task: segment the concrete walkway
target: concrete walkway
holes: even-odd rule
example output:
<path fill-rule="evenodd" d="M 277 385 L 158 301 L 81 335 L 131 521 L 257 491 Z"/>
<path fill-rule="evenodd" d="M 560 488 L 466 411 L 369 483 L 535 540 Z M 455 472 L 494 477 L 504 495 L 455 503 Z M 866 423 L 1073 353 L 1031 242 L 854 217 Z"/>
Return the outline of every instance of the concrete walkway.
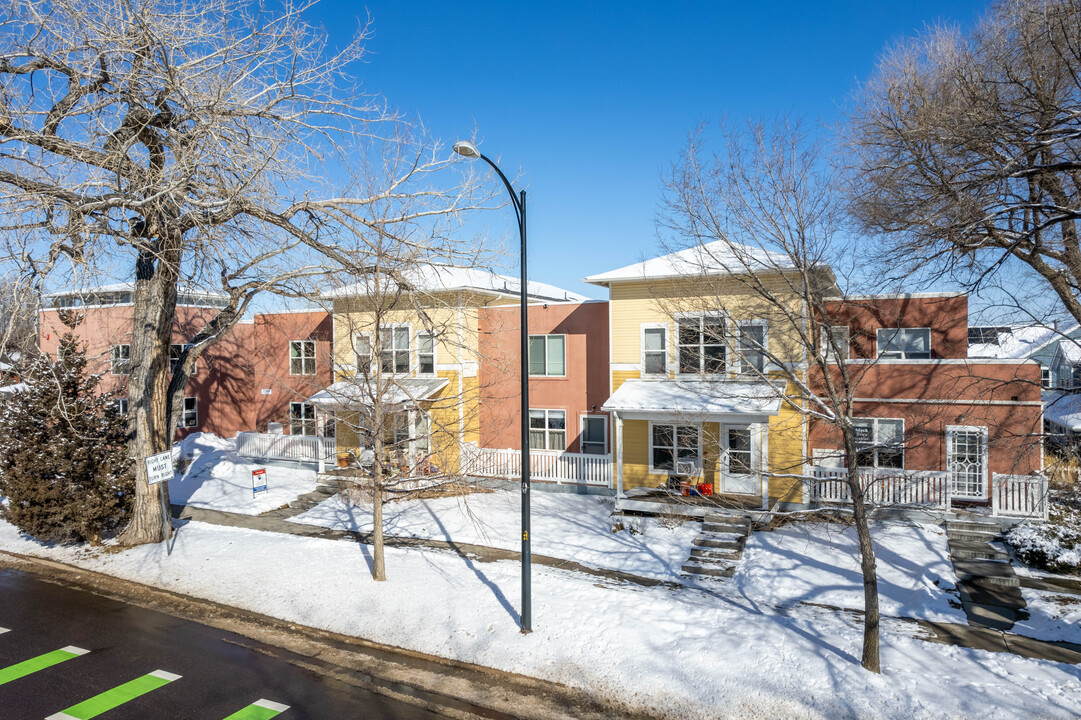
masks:
<path fill-rule="evenodd" d="M 943 623 L 907 618 L 894 618 L 918 625 L 923 631 L 920 636 L 927 641 L 994 652 L 1005 652 L 1028 658 L 1081 665 L 1081 644 L 1038 640 L 994 629 L 953 623 Z M 330 529 L 289 522 L 277 517 L 247 515 L 172 504 L 172 515 L 176 520 L 204 522 L 210 524 L 325 539 L 347 539 L 367 544 L 372 542 L 371 533 Z M 385 536 L 384 541 L 388 547 L 418 547 L 453 551 L 464 557 L 483 562 L 519 559 L 518 551 L 454 542 Z M 531 561 L 538 565 L 568 570 L 602 578 L 653 587 L 684 588 L 682 584 L 644 577 L 612 570 L 592 568 L 569 560 L 534 554 Z M 807 604 L 862 616 L 861 611 L 807 602 Z"/>

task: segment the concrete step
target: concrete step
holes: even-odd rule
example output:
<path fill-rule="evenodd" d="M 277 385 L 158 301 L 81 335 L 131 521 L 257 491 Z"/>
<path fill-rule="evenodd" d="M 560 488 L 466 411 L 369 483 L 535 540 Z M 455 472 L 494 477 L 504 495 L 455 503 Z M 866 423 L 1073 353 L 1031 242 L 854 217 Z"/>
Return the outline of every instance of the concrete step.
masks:
<path fill-rule="evenodd" d="M 949 552 L 954 559 L 983 559 L 1003 561 L 1010 559 L 1006 553 L 985 542 L 949 539 L 948 544 Z"/>
<path fill-rule="evenodd" d="M 706 566 L 695 563 L 687 563 L 682 566 L 682 571 L 688 574 L 700 576 L 720 578 L 732 577 L 734 571 L 734 567 L 713 566 Z"/>
<path fill-rule="evenodd" d="M 738 515 L 730 515 L 722 513 L 707 513 L 702 520 L 706 523 L 712 523 L 738 525 L 750 528 L 751 524 L 751 519 Z"/>
<path fill-rule="evenodd" d="M 1020 582 L 1013 569 L 1009 563 L 991 560 L 962 560 L 954 559 L 953 564 L 955 573 L 960 580 L 966 581 L 985 586 L 990 585 L 996 585 L 1014 587 L 1020 587 Z"/>
<path fill-rule="evenodd" d="M 998 521 L 992 520 L 987 521 L 967 519 L 965 520 L 947 520 L 946 525 L 947 533 L 952 535 L 952 531 L 965 531 L 988 532 L 996 535 L 1001 533 L 1001 527 Z"/>
<path fill-rule="evenodd" d="M 1015 610 L 998 606 L 988 606 L 977 604 L 962 603 L 970 625 L 980 626 L 1005 631 L 1011 630 L 1016 621 L 1020 618 L 1020 614 Z"/>
<path fill-rule="evenodd" d="M 340 491 L 336 486 L 324 485 L 317 485 L 313 492 L 326 496 L 331 496 L 336 494 Z"/>
<path fill-rule="evenodd" d="M 946 532 L 948 539 L 955 540 L 986 543 L 996 541 L 1000 539 L 1000 533 L 995 533 L 967 530 L 955 530 Z"/>
<path fill-rule="evenodd" d="M 720 522 L 703 522 L 702 529 L 703 532 L 712 532 L 734 534 L 746 536 L 750 534 L 750 524 L 745 525 Z"/>
<path fill-rule="evenodd" d="M 958 589 L 962 603 L 966 602 L 979 605 L 1004 607 L 1014 609 L 1021 609 L 1027 606 L 1019 587 L 978 585 L 963 581 L 958 584 Z"/>
<path fill-rule="evenodd" d="M 691 560 L 704 561 L 713 561 L 717 560 L 726 561 L 735 561 L 739 559 L 742 554 L 741 550 L 736 548 L 726 549 L 700 548 L 696 547 L 691 549 L 689 557 Z"/>

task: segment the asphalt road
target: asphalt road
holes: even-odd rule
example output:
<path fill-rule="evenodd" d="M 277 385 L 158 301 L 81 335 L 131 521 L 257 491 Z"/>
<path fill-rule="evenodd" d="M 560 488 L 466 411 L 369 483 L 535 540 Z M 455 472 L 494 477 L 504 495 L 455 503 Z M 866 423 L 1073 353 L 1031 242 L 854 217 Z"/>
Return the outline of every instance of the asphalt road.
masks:
<path fill-rule="evenodd" d="M 424 720 L 443 716 L 320 675 L 288 662 L 298 657 L 284 650 L 262 648 L 250 639 L 146 609 L 42 581 L 16 571 L 0 570 L 0 629 L 0 663 L 0 720 L 43 720 L 64 711 L 81 720 L 99 716 L 106 720 L 267 720 L 410 719 Z M 250 707 L 262 699 L 272 702 Z"/>

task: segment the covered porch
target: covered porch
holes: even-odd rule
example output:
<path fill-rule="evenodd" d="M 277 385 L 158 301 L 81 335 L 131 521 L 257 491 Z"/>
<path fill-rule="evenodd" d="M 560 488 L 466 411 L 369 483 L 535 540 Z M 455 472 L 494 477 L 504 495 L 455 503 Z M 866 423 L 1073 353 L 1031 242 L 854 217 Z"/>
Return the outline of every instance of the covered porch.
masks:
<path fill-rule="evenodd" d="M 783 389 L 767 381 L 681 379 L 626 380 L 601 408 L 611 413 L 614 427 L 614 464 L 617 509 L 657 512 L 659 504 L 675 505 L 681 514 L 704 515 L 726 509 L 740 511 L 769 509 L 769 481 L 765 471 L 769 455 L 769 420 L 779 414 Z"/>

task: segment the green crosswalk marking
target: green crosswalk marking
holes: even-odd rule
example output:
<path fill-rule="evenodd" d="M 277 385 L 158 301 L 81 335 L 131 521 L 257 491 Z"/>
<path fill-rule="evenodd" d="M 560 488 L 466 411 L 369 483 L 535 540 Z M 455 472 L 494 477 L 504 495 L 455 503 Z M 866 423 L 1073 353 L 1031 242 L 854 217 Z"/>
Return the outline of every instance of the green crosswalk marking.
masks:
<path fill-rule="evenodd" d="M 289 706 L 274 702 L 264 699 L 260 699 L 254 703 L 227 717 L 223 720 L 269 720 L 275 717 L 289 708 Z"/>
<path fill-rule="evenodd" d="M 131 700 L 161 687 L 181 677 L 161 670 L 157 670 L 86 700 L 59 713 L 50 716 L 45 720 L 89 720 Z"/>
<path fill-rule="evenodd" d="M 0 685 L 10 682 L 73 658 L 86 654 L 89 651 L 79 648 L 70 646 L 47 653 L 7 667 L 0 670 Z"/>

